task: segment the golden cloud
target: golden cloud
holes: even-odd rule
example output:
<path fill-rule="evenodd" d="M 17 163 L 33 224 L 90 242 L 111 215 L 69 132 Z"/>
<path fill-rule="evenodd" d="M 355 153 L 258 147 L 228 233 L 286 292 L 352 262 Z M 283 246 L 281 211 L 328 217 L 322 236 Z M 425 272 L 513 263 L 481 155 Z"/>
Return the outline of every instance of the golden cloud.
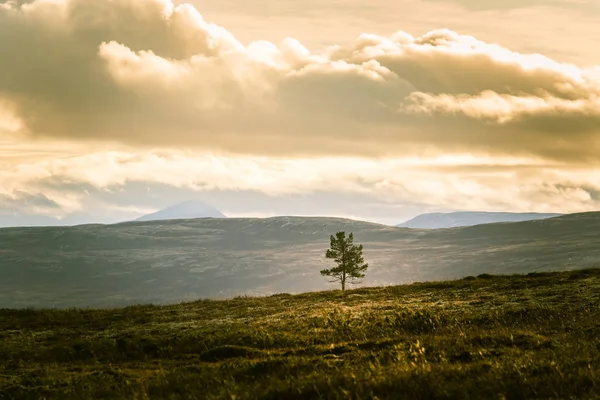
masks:
<path fill-rule="evenodd" d="M 278 44 L 258 40 L 244 45 L 223 27 L 206 21 L 193 6 L 186 4 L 175 6 L 171 0 L 128 0 L 104 2 L 88 0 L 38 0 L 21 6 L 8 2 L 0 10 L 0 50 L 5 61 L 0 66 L 0 96 L 12 105 L 12 124 L 31 137 L 63 138 L 73 141 L 116 141 L 127 144 L 175 147 L 182 146 L 266 155 L 308 156 L 312 155 L 403 156 L 427 148 L 440 152 L 475 152 L 536 155 L 557 159 L 591 159 L 599 147 L 599 110 L 600 82 L 596 71 L 558 62 L 539 54 L 523 54 L 447 30 L 436 30 L 416 38 L 403 31 L 387 37 L 364 33 L 348 46 L 332 46 L 317 54 L 290 38 Z"/>

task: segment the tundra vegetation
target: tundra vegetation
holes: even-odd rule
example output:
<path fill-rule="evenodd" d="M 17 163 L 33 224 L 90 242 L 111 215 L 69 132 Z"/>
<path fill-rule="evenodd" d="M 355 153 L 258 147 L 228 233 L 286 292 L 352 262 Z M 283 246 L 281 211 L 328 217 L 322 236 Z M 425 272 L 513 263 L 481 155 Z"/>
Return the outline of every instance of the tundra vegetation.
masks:
<path fill-rule="evenodd" d="M 349 290 L 342 294 L 340 290 L 293 295 L 279 294 L 268 297 L 241 297 L 228 300 L 207 300 L 164 306 L 142 305 L 116 309 L 0 309 L 0 399 L 160 399 L 460 399 L 469 398 L 502 399 L 583 399 L 600 398 L 600 269 L 585 270 L 505 276 L 479 275 L 458 280 Z"/>

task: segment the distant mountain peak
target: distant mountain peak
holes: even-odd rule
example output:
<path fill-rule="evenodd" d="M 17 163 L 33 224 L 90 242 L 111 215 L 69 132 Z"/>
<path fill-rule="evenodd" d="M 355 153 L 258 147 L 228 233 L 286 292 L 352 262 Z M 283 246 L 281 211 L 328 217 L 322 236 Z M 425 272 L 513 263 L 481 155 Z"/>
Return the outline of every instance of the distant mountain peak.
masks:
<path fill-rule="evenodd" d="M 458 212 L 438 213 L 427 213 L 419 215 L 396 226 L 401 227 L 417 229 L 437 229 L 470 226 L 493 223 L 504 222 L 517 222 L 544 219 L 560 216 L 564 214 L 550 213 L 536 213 L 532 212 L 528 213 L 498 212 L 472 211 L 456 211 Z"/>
<path fill-rule="evenodd" d="M 150 214 L 145 215 L 135 220 L 138 221 L 150 221 L 159 220 L 182 219 L 207 218 L 227 218 L 224 214 L 214 207 L 198 200 L 189 200 L 173 205 Z"/>

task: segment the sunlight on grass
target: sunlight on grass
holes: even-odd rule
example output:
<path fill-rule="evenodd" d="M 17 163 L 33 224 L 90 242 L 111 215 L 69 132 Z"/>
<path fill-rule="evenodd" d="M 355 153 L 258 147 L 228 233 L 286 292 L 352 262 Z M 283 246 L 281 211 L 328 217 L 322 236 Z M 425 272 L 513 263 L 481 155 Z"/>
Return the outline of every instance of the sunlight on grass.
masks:
<path fill-rule="evenodd" d="M 113 398 L 228 399 L 375 399 L 538 398 L 592 398 L 600 396 L 600 270 L 593 269 L 559 273 L 542 273 L 517 276 L 492 276 L 470 277 L 455 281 L 357 289 L 346 292 L 334 291 L 292 295 L 280 294 L 262 298 L 243 297 L 222 301 L 207 300 L 164 306 L 134 306 L 121 309 L 21 310 L 0 309 L 0 399 L 46 398 L 53 399 Z"/>

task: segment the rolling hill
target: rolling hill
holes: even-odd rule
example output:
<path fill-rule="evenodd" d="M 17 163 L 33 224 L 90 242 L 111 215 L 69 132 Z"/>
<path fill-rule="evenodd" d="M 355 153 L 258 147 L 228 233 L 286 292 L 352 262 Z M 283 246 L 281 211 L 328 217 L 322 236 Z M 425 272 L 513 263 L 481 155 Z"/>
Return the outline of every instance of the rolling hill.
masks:
<path fill-rule="evenodd" d="M 221 298 L 244 294 L 254 295 L 284 292 L 296 293 L 334 288 L 318 272 L 329 263 L 324 257 L 329 235 L 338 230 L 353 231 L 357 242 L 365 245 L 365 256 L 371 267 L 363 285 L 384 285 L 457 278 L 486 273 L 498 274 L 582 268 L 598 265 L 600 258 L 600 213 L 581 213 L 549 219 L 511 223 L 501 223 L 440 230 L 415 230 L 337 218 L 280 217 L 263 219 L 241 218 L 176 220 L 68 227 L 15 228 L 0 229 L 0 307 L 92 307 L 119 306 L 138 303 L 170 303 L 199 298 Z"/>
<path fill-rule="evenodd" d="M 453 212 L 449 213 L 428 213 L 419 215 L 396 226 L 417 229 L 437 229 L 479 225 L 500 222 L 517 222 L 533 220 L 544 219 L 561 216 L 563 214 L 549 213 L 521 213 L 499 212 Z"/>

